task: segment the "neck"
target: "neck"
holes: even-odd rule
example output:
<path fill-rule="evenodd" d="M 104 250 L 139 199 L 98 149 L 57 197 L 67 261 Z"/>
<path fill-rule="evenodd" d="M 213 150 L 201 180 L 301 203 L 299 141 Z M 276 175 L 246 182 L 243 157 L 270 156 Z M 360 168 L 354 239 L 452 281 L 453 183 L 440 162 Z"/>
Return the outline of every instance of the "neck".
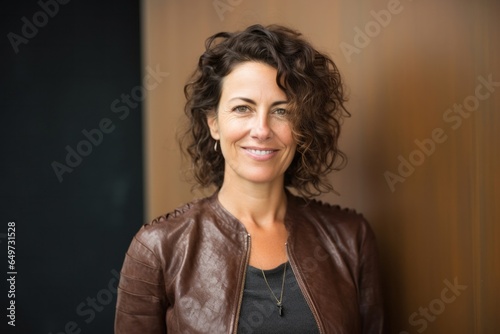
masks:
<path fill-rule="evenodd" d="M 269 227 L 276 223 L 283 223 L 285 218 L 287 199 L 283 183 L 273 185 L 249 183 L 247 184 L 233 184 L 225 181 L 220 190 L 218 197 L 221 204 L 245 225 L 249 224 L 256 225 L 260 227 Z"/>

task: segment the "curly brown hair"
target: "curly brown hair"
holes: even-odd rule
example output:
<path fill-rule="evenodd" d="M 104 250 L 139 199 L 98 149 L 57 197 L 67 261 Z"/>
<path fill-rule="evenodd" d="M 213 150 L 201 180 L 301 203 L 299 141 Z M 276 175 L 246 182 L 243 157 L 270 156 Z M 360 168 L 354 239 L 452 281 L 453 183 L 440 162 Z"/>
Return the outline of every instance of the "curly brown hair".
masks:
<path fill-rule="evenodd" d="M 285 93 L 289 101 L 288 107 L 293 134 L 297 144 L 295 156 L 285 174 L 285 186 L 295 188 L 302 196 L 311 197 L 334 189 L 325 176 L 332 171 L 343 169 L 347 160 L 345 154 L 339 150 L 338 145 L 342 118 L 350 115 L 344 106 L 346 99 L 340 74 L 335 64 L 328 56 L 317 51 L 298 32 L 286 27 L 277 25 L 264 26 L 260 25 L 252 25 L 243 31 L 234 33 L 220 32 L 208 38 L 205 44 L 206 49 L 199 59 L 198 65 L 191 79 L 183 88 L 187 100 L 185 110 L 189 123 L 186 130 L 179 138 L 181 149 L 190 156 L 192 164 L 192 174 L 200 187 L 214 186 L 221 188 L 224 176 L 224 156 L 214 150 L 215 140 L 211 137 L 206 117 L 217 110 L 222 91 L 223 78 L 229 74 L 236 65 L 249 61 L 263 62 L 277 69 L 276 83 Z"/>

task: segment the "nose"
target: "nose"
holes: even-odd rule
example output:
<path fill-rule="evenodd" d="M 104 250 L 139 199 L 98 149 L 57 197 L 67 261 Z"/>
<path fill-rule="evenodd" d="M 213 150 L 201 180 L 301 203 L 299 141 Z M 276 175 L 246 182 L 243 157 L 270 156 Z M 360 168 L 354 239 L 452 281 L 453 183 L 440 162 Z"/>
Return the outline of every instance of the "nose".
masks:
<path fill-rule="evenodd" d="M 267 112 L 263 112 L 259 113 L 256 113 L 252 126 L 251 137 L 260 141 L 265 141 L 271 138 L 273 133 L 271 127 L 269 118 Z"/>

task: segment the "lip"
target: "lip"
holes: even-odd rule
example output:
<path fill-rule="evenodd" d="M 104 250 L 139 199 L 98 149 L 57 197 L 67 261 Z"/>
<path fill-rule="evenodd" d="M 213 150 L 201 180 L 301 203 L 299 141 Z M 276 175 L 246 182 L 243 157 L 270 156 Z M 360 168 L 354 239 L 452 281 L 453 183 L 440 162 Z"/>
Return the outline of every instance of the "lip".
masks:
<path fill-rule="evenodd" d="M 242 147 L 246 154 L 252 158 L 253 159 L 259 161 L 264 161 L 268 160 L 272 158 L 276 155 L 278 151 L 277 149 L 261 147 Z"/>

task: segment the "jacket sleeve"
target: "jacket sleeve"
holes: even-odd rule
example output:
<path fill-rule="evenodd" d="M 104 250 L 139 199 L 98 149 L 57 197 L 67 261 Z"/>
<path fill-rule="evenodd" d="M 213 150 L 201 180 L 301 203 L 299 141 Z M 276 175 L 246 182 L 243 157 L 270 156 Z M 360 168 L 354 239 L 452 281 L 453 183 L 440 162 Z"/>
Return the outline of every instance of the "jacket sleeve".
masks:
<path fill-rule="evenodd" d="M 155 334 L 166 333 L 166 310 L 168 306 L 166 301 L 161 263 L 155 254 L 140 238 L 140 231 L 132 241 L 125 258 L 121 272 L 118 290 L 115 320 L 115 334 L 133 334 L 142 333 Z"/>
<path fill-rule="evenodd" d="M 360 252 L 359 283 L 359 301 L 360 313 L 362 320 L 362 334 L 375 334 L 384 333 L 384 318 L 383 301 L 378 261 L 378 255 L 375 237 L 368 223 L 364 220 L 364 230 Z"/>

